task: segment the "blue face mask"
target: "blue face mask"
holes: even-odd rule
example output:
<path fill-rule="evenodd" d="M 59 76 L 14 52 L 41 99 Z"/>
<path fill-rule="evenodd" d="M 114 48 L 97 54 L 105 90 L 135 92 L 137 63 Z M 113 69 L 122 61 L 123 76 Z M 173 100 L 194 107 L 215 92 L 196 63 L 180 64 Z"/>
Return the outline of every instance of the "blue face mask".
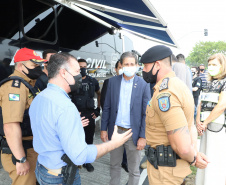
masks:
<path fill-rule="evenodd" d="M 123 67 L 123 73 L 128 77 L 132 77 L 135 73 L 137 71 L 137 67 L 135 66 L 131 67 Z"/>

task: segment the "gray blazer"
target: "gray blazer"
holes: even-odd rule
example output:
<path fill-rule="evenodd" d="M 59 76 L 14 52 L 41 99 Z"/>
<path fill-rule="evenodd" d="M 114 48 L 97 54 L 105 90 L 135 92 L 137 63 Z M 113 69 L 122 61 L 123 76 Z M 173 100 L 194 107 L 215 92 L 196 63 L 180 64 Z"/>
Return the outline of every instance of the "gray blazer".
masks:
<path fill-rule="evenodd" d="M 146 110 L 147 104 L 151 97 L 150 88 L 150 84 L 147 84 L 142 78 L 135 75 L 133 83 L 130 108 L 130 116 L 131 126 L 133 134 L 132 136 L 134 144 L 137 145 L 137 142 L 140 137 L 145 138 L 145 126 Z M 109 81 L 105 101 L 102 114 L 101 126 L 101 130 L 103 131 L 107 131 L 108 129 L 108 138 L 111 139 L 112 134 L 113 134 L 115 122 L 116 121 L 119 104 L 120 93 L 120 89 L 121 85 L 122 75 L 121 75 L 110 78 Z"/>

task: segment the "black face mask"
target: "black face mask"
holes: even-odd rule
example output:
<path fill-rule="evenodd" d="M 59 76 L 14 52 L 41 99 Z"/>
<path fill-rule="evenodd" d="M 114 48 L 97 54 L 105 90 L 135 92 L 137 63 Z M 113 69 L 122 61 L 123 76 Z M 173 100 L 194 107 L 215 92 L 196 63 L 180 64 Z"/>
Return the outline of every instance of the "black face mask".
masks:
<path fill-rule="evenodd" d="M 82 77 L 86 76 L 87 71 L 86 73 L 87 69 L 85 68 L 81 68 L 80 71 L 80 75 L 81 73 Z"/>
<path fill-rule="evenodd" d="M 155 75 L 154 76 L 152 72 L 155 65 L 155 63 L 152 68 L 149 72 L 144 72 L 143 70 L 142 74 L 143 72 L 143 79 L 148 83 L 156 83 L 157 79 L 157 75 L 159 71 L 160 70 L 157 71 Z"/>
<path fill-rule="evenodd" d="M 200 69 L 201 72 L 205 71 L 203 70 L 205 69 Z"/>
<path fill-rule="evenodd" d="M 39 77 L 43 72 L 41 66 L 38 66 L 33 69 L 30 69 L 28 68 L 23 64 L 28 71 L 28 74 L 23 71 L 22 72 L 29 78 L 33 80 L 40 78 Z"/>
<path fill-rule="evenodd" d="M 70 85 L 66 79 L 65 79 L 67 83 L 68 83 L 71 90 L 71 92 L 75 92 L 77 89 L 81 88 L 82 84 L 82 78 L 81 74 L 79 74 L 75 76 L 74 76 L 69 72 L 67 70 L 68 73 L 72 75 L 75 81 L 75 84 L 71 85 Z"/>

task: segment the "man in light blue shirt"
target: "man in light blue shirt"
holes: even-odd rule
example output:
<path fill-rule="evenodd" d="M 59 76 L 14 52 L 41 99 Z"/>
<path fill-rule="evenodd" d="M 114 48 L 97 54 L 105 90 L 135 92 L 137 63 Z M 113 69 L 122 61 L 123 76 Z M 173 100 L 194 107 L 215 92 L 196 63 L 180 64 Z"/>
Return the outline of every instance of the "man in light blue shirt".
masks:
<path fill-rule="evenodd" d="M 85 141 L 85 137 L 83 128 L 78 110 L 69 98 L 68 93 L 78 89 L 80 86 L 81 78 L 79 65 L 76 59 L 71 55 L 64 53 L 52 55 L 48 65 L 48 73 L 49 83 L 46 89 L 37 96 L 31 104 L 29 112 L 34 140 L 33 141 L 34 150 L 39 154 L 36 169 L 36 175 L 38 182 L 42 185 L 44 181 L 47 184 L 51 183 L 60 184 L 65 184 L 63 181 L 62 167 L 68 165 L 60 159 L 65 153 L 75 165 L 81 165 L 85 163 L 92 163 L 96 159 L 102 156 L 112 150 L 120 146 L 130 138 L 132 134 L 130 129 L 126 134 L 122 135 L 117 133 L 117 128 L 115 128 L 114 139 L 110 142 L 99 145 L 87 145 Z M 80 177 L 77 169 L 73 185 L 81 184 Z"/>
<path fill-rule="evenodd" d="M 128 80 L 125 80 L 125 78 L 122 78 L 121 82 L 120 93 L 119 103 L 118 114 L 116 119 L 116 123 L 115 124 L 121 127 L 126 128 L 131 128 L 130 123 L 130 109 L 127 107 L 130 107 L 131 101 L 132 88 L 134 79 L 134 77 Z"/>

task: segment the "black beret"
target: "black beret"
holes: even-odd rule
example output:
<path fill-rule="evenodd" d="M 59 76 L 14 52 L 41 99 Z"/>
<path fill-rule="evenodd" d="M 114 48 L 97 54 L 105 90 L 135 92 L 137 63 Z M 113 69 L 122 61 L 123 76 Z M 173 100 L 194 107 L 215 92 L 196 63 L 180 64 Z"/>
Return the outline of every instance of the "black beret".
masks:
<path fill-rule="evenodd" d="M 161 60 L 168 57 L 172 55 L 172 52 L 170 48 L 163 45 L 159 45 L 155 46 L 147 50 L 142 56 L 140 62 L 145 64 L 146 63 L 151 63 L 155 62 L 159 60 Z"/>

